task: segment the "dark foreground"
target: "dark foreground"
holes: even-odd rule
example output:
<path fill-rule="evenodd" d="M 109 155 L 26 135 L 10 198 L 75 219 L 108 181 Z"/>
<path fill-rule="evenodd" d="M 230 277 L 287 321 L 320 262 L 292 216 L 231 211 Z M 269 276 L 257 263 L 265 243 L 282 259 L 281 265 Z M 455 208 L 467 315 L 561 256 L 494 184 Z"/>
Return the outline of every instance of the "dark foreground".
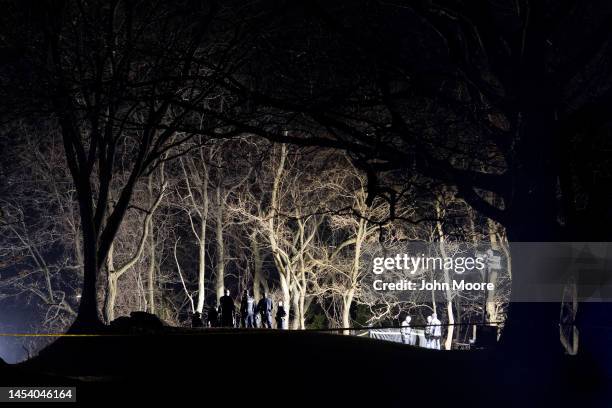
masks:
<path fill-rule="evenodd" d="M 589 358 L 561 357 L 543 360 L 502 350 L 451 352 L 433 351 L 370 339 L 311 332 L 192 330 L 164 329 L 154 333 L 89 337 L 62 337 L 32 360 L 17 366 L 1 365 L 1 385 L 77 386 L 77 401 L 84 405 L 96 403 L 111 404 L 157 402 L 161 407 L 191 401 L 191 406 L 206 406 L 221 398 L 227 407 L 245 403 L 251 406 L 302 406 L 307 403 L 315 406 L 372 406 L 467 407 L 548 406 L 605 407 L 612 406 L 606 395 L 607 382 Z"/>

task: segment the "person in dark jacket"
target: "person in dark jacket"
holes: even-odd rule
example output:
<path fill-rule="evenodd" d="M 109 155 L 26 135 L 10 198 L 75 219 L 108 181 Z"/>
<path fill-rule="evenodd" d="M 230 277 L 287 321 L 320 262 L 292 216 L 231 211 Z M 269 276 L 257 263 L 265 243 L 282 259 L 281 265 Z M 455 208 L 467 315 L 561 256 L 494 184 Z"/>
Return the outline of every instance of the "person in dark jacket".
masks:
<path fill-rule="evenodd" d="M 225 291 L 225 295 L 220 298 L 221 320 L 221 325 L 224 327 L 234 327 L 234 319 L 235 307 L 233 298 L 230 296 L 230 292 L 227 288 Z"/>
<path fill-rule="evenodd" d="M 287 329 L 287 325 L 286 318 L 287 314 L 285 310 L 284 309 L 283 303 L 284 302 L 280 301 L 277 308 L 276 318 L 277 328 L 278 329 L 282 330 Z"/>
<path fill-rule="evenodd" d="M 192 316 L 192 328 L 201 328 L 204 326 L 202 320 L 201 314 L 197 311 L 195 311 Z"/>
<path fill-rule="evenodd" d="M 207 315 L 208 327 L 217 327 L 218 325 L 218 312 L 217 307 L 210 307 Z"/>
<path fill-rule="evenodd" d="M 268 297 L 267 293 L 264 293 L 264 297 L 259 301 L 257 307 L 257 311 L 261 317 L 261 323 L 262 327 L 267 328 L 272 328 L 272 317 L 273 305 L 272 300 Z"/>
<path fill-rule="evenodd" d="M 255 327 L 255 301 L 253 297 L 249 294 L 248 290 L 245 290 L 242 297 L 241 302 L 241 310 L 240 310 L 242 322 L 242 327 L 247 328 L 251 328 Z"/>

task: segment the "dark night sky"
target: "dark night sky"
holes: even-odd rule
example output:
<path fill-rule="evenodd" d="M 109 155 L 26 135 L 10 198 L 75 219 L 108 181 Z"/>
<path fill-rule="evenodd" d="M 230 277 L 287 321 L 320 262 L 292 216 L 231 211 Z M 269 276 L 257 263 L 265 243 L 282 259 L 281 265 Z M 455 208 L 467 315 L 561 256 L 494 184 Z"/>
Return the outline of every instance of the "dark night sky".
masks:
<path fill-rule="evenodd" d="M 31 306 L 21 302 L 18 304 L 12 304 L 8 302 L 3 302 L 0 306 L 0 332 L 4 333 L 25 333 L 34 332 L 30 323 L 36 320 Z M 0 339 L 0 358 L 9 363 L 13 363 L 19 361 L 25 357 L 26 353 L 22 346 L 25 338 L 21 337 L 2 336 Z"/>

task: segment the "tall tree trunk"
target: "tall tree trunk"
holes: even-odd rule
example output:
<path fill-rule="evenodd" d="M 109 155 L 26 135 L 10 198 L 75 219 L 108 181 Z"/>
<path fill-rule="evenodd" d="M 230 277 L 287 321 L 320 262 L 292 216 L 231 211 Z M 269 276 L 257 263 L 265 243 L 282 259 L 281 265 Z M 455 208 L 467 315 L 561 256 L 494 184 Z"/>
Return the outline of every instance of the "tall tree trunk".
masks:
<path fill-rule="evenodd" d="M 299 325 L 299 329 L 305 329 L 305 316 L 307 309 L 308 306 L 305 301 L 306 297 L 305 290 L 301 290 L 303 291 L 300 291 L 299 302 L 300 318 Z M 305 283 L 306 282 L 303 282 L 304 286 L 302 287 L 306 288 Z"/>
<path fill-rule="evenodd" d="M 301 323 L 303 320 L 302 310 L 300 308 L 300 291 L 297 287 L 297 285 L 294 285 L 292 296 L 292 298 L 294 313 L 293 319 L 291 323 L 291 329 L 297 330 L 301 328 Z"/>
<path fill-rule="evenodd" d="M 489 269 L 488 282 L 493 284 L 493 290 L 487 291 L 485 293 L 485 299 L 487 322 L 498 322 L 497 309 L 495 301 L 495 289 L 497 286 L 498 273 L 496 269 Z M 495 223 L 491 219 L 487 219 L 487 226 L 491 248 L 495 251 L 500 251 L 500 246 L 497 240 L 497 229 Z"/>
<path fill-rule="evenodd" d="M 104 315 L 104 320 L 106 324 L 110 324 L 114 319 L 114 310 L 117 293 L 117 286 L 118 278 L 114 266 L 114 245 L 111 245 L 107 256 L 106 263 L 107 281 L 105 291 L 105 298 L 103 311 Z"/>
<path fill-rule="evenodd" d="M 150 313 L 154 314 L 156 313 L 155 296 L 155 289 L 156 275 L 155 277 L 156 263 L 155 248 L 156 244 L 153 221 L 151 218 L 149 222 L 150 237 L 149 242 L 149 261 L 147 277 L 147 308 Z M 148 180 L 148 186 L 150 201 L 152 204 L 155 199 L 152 184 L 152 174 Z"/>
<path fill-rule="evenodd" d="M 200 228 L 198 242 L 198 293 L 196 311 L 202 314 L 205 302 L 205 267 L 206 245 L 206 229 L 207 217 L 205 216 L 200 218 Z"/>
<path fill-rule="evenodd" d="M 288 318 L 289 318 L 291 309 L 291 289 L 290 287 L 291 283 L 289 279 L 282 272 L 280 275 L 280 283 L 283 300 L 283 304 Z"/>
<path fill-rule="evenodd" d="M 445 288 L 447 316 L 448 322 L 446 339 L 444 343 L 444 348 L 447 350 L 451 350 L 453 337 L 454 327 L 453 296 L 452 287 L 449 270 L 443 267 L 443 272 L 446 289 Z M 436 228 L 438 233 L 440 253 L 443 259 L 449 258 L 448 257 L 445 245 L 445 235 L 443 229 L 441 220 L 444 216 L 444 212 L 439 202 L 443 202 L 444 197 L 438 197 L 436 204 L 436 216 L 437 214 Z"/>
<path fill-rule="evenodd" d="M 350 312 L 353 302 L 357 285 L 360 268 L 360 264 L 362 245 L 366 235 L 367 221 L 363 218 L 359 218 L 355 239 L 355 244 L 353 257 L 353 261 L 351 267 L 350 280 L 348 290 L 342 295 L 342 309 L 341 313 L 342 317 L 342 327 L 351 327 Z M 342 334 L 350 335 L 350 330 L 345 330 Z"/>
<path fill-rule="evenodd" d="M 289 269 L 291 266 L 287 258 L 286 262 L 276 239 L 276 235 L 275 221 L 280 205 L 278 197 L 281 179 L 283 175 L 285 162 L 287 155 L 287 149 L 284 143 L 281 147 L 279 162 L 274 176 L 272 189 L 271 193 L 270 208 L 268 212 L 268 237 L 274 261 L 278 271 L 283 300 L 283 304 L 288 317 L 290 316 L 291 300 L 291 279 L 292 273 Z"/>
<path fill-rule="evenodd" d="M 109 324 L 115 319 L 114 311 L 116 300 L 118 288 L 118 278 L 115 273 L 109 273 L 107 277 L 107 283 L 105 300 L 104 313 L 106 323 Z"/>
<path fill-rule="evenodd" d="M 250 236 L 251 249 L 253 262 L 253 295 L 257 301 L 262 298 L 261 289 L 263 285 L 263 287 L 265 292 L 268 292 L 267 283 L 264 278 L 262 269 L 263 261 L 261 257 L 261 253 L 258 241 L 257 240 L 257 235 L 254 231 Z"/>
<path fill-rule="evenodd" d="M 185 183 L 188 193 L 188 197 L 192 207 L 188 214 L 193 234 L 198 244 L 198 292 L 195 310 L 202 314 L 205 302 L 205 276 L 206 254 L 206 237 L 209 203 L 208 190 L 209 178 L 209 174 L 205 158 L 200 156 L 201 172 L 199 166 L 194 163 L 193 159 L 187 158 L 179 160 L 183 174 Z M 194 219 L 191 209 L 196 214 L 197 218 L 198 230 L 196 230 Z M 194 302 L 190 295 L 188 295 L 191 302 Z M 196 184 L 192 187 L 192 182 Z"/>
<path fill-rule="evenodd" d="M 83 187 L 78 188 L 79 179 L 76 179 L 81 222 L 82 227 L 83 271 L 83 289 L 78 310 L 76 319 L 70 329 L 71 333 L 91 329 L 95 329 L 101 327 L 102 323 L 99 317 L 97 301 L 97 279 L 99 272 L 97 252 L 98 246 L 98 235 L 95 229 L 93 217 L 93 210 L 91 207 L 91 195 L 83 192 Z"/>
<path fill-rule="evenodd" d="M 512 177 L 511 196 L 506 202 L 507 214 L 504 224 L 510 244 L 512 264 L 511 301 L 508 312 L 508 316 L 501 342 L 503 346 L 508 346 L 523 357 L 543 358 L 556 354 L 561 350 L 558 330 L 560 303 L 552 302 L 517 302 L 514 298 L 519 292 L 536 284 L 536 277 L 528 273 L 528 253 L 517 254 L 513 242 L 552 242 L 565 240 L 558 222 L 559 205 L 558 198 L 558 184 L 559 164 L 557 159 L 562 137 L 559 138 L 557 117 L 561 88 L 551 77 L 549 62 L 550 48 L 549 34 L 545 20 L 548 12 L 547 5 L 534 2 L 531 7 L 529 24 L 516 74 L 517 83 L 512 96 L 516 100 L 515 111 L 508 114 L 513 120 L 512 130 L 515 134 L 512 154 L 516 161 L 511 161 L 509 173 Z"/>
<path fill-rule="evenodd" d="M 150 239 L 149 261 L 147 281 L 147 295 L 148 311 L 153 314 L 157 313 L 156 312 L 155 295 L 155 290 L 156 276 L 155 272 L 157 267 L 156 263 L 155 250 L 155 239 L 153 231 L 152 231 Z M 153 228 L 152 221 L 151 223 L 151 229 Z"/>
<path fill-rule="evenodd" d="M 547 354 L 561 352 L 559 330 L 560 302 L 539 302 L 535 299 L 526 303 L 524 299 L 512 300 L 520 293 L 525 293 L 525 289 L 538 284 L 537 278 L 528 273 L 521 272 L 533 268 L 528 258 L 537 258 L 539 254 L 535 253 L 530 255 L 529 250 L 522 246 L 520 252 L 515 251 L 516 245 L 511 244 L 512 267 L 514 271 L 511 286 L 511 302 L 508 309 L 508 316 L 506 320 L 501 340 L 502 345 L 533 354 Z M 559 292 L 559 299 L 563 295 Z M 537 251 L 536 247 L 531 251 Z"/>
<path fill-rule="evenodd" d="M 454 326 L 455 321 L 454 319 L 453 302 L 447 298 L 447 311 L 448 323 L 446 339 L 444 343 L 444 348 L 447 350 L 451 350 L 452 348 L 453 335 L 455 327 Z M 447 271 L 444 275 L 448 275 Z M 447 291 L 451 291 L 448 288 Z M 450 282 L 445 279 L 445 281 Z"/>
<path fill-rule="evenodd" d="M 523 242 L 547 242 L 563 240 L 557 220 L 557 179 L 552 156 L 555 146 L 552 132 L 554 112 L 537 105 L 532 111 L 522 114 L 521 125 L 519 129 L 523 143 L 519 149 L 523 158 L 522 167 L 516 171 L 516 186 L 506 228 L 510 249 L 512 266 L 511 297 L 507 318 L 501 344 L 513 347 L 522 352 L 527 352 L 539 355 L 558 352 L 560 348 L 558 325 L 559 321 L 560 303 L 552 302 L 517 302 L 512 298 L 522 291 L 537 284 L 536 277 L 528 273 L 529 255 L 525 253 L 525 245 L 520 254 L 516 252 L 516 246 L 512 243 Z"/>
<path fill-rule="evenodd" d="M 346 328 L 351 327 L 350 311 L 353 302 L 354 294 L 354 289 L 350 288 L 342 297 L 342 327 Z M 350 335 L 350 330 L 344 330 L 342 334 Z"/>
<path fill-rule="evenodd" d="M 224 281 L 225 251 L 223 231 L 224 207 L 225 201 L 223 197 L 220 181 L 216 188 L 216 202 L 217 206 L 216 217 L 216 267 L 215 284 L 217 300 L 221 298 L 224 294 L 224 288 L 225 286 Z"/>

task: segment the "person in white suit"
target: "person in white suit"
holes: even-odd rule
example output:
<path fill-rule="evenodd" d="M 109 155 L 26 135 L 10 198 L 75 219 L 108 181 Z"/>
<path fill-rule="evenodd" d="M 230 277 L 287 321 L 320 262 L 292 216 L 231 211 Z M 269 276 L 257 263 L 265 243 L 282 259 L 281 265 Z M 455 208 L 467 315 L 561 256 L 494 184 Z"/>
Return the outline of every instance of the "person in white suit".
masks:
<path fill-rule="evenodd" d="M 401 324 L 401 328 L 402 340 L 404 344 L 410 344 L 410 340 L 412 336 L 410 325 L 411 319 L 410 315 L 406 315 L 405 319 L 404 320 Z"/>
<path fill-rule="evenodd" d="M 441 325 L 441 321 L 437 318 L 437 314 L 433 312 L 431 322 L 431 328 L 430 332 L 431 336 L 431 347 L 429 348 L 440 350 L 440 343 L 442 332 Z"/>
<path fill-rule="evenodd" d="M 432 327 L 431 325 L 432 317 L 431 315 L 427 317 L 427 321 L 424 332 L 425 338 L 425 348 L 431 348 L 431 339 L 432 341 L 431 334 Z"/>

